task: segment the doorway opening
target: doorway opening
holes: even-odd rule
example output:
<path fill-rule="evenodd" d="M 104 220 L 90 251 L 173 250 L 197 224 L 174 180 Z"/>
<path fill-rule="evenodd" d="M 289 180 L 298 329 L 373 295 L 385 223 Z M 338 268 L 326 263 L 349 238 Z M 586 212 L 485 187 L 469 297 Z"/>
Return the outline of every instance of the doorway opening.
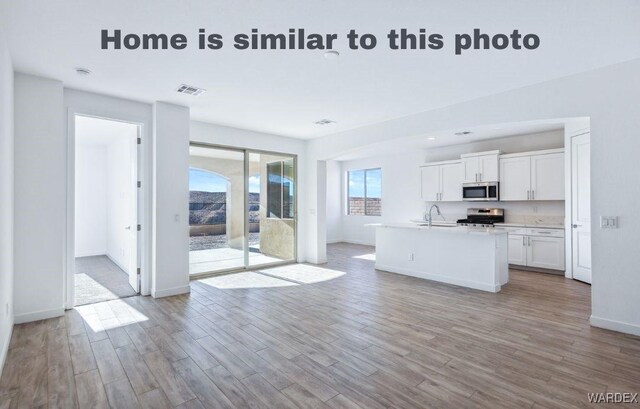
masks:
<path fill-rule="evenodd" d="M 296 262 L 296 157 L 292 155 L 236 149 L 198 144 L 191 144 L 190 151 L 189 187 L 190 191 L 189 211 L 190 237 L 190 276 L 201 276 L 215 273 L 236 271 L 276 264 Z"/>
<path fill-rule="evenodd" d="M 74 247 L 75 271 L 73 278 L 75 300 L 74 306 L 84 305 L 132 296 L 139 294 L 138 197 L 138 142 L 140 127 L 136 124 L 85 116 L 75 115 L 75 243 Z"/>

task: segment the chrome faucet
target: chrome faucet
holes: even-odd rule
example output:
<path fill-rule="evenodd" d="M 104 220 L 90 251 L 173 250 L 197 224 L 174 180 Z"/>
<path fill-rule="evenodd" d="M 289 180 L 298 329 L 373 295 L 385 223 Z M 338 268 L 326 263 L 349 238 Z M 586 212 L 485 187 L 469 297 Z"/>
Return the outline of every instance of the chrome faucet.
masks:
<path fill-rule="evenodd" d="M 428 214 L 425 214 L 425 218 L 427 219 L 429 228 L 430 227 L 432 227 L 432 218 L 433 220 L 432 212 L 435 207 L 437 214 L 437 215 L 442 216 L 441 212 L 438 206 L 439 205 L 433 204 L 430 208 L 428 212 Z"/>

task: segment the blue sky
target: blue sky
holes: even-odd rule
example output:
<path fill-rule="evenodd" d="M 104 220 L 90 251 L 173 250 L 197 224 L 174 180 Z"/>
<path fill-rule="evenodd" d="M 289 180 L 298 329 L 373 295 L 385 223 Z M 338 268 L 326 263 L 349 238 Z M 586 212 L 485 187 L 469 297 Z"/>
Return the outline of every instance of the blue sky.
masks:
<path fill-rule="evenodd" d="M 349 171 L 349 196 L 364 197 L 364 182 L 365 172 L 363 171 Z M 367 196 L 371 198 L 381 198 L 381 170 L 367 171 Z"/>
<path fill-rule="evenodd" d="M 226 179 L 214 173 L 194 168 L 189 168 L 189 190 L 192 191 L 219 192 L 226 192 L 227 188 L 227 183 Z M 253 176 L 249 178 L 249 191 L 252 193 L 256 193 L 260 191 L 260 184 L 258 176 Z"/>

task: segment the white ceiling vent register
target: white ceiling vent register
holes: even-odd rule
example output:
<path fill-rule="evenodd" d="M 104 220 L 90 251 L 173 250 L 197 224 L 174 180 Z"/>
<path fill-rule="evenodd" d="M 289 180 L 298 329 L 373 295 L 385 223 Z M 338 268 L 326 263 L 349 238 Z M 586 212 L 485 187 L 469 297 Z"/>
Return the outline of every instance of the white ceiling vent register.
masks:
<path fill-rule="evenodd" d="M 327 119 L 323 119 L 313 122 L 317 125 L 327 125 L 335 123 L 335 121 Z"/>
<path fill-rule="evenodd" d="M 203 88 L 199 88 L 194 86 L 183 84 L 182 84 L 175 90 L 179 93 L 185 94 L 187 95 L 198 96 L 207 91 Z"/>

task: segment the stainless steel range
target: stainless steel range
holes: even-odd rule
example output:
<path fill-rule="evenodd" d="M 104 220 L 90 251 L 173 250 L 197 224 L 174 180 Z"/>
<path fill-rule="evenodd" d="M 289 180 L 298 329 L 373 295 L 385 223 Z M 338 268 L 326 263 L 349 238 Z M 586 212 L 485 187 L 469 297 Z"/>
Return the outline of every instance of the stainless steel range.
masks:
<path fill-rule="evenodd" d="M 469 208 L 467 211 L 467 218 L 457 220 L 457 224 L 461 226 L 486 227 L 494 227 L 494 223 L 500 223 L 504 222 L 504 209 L 496 208 Z"/>

